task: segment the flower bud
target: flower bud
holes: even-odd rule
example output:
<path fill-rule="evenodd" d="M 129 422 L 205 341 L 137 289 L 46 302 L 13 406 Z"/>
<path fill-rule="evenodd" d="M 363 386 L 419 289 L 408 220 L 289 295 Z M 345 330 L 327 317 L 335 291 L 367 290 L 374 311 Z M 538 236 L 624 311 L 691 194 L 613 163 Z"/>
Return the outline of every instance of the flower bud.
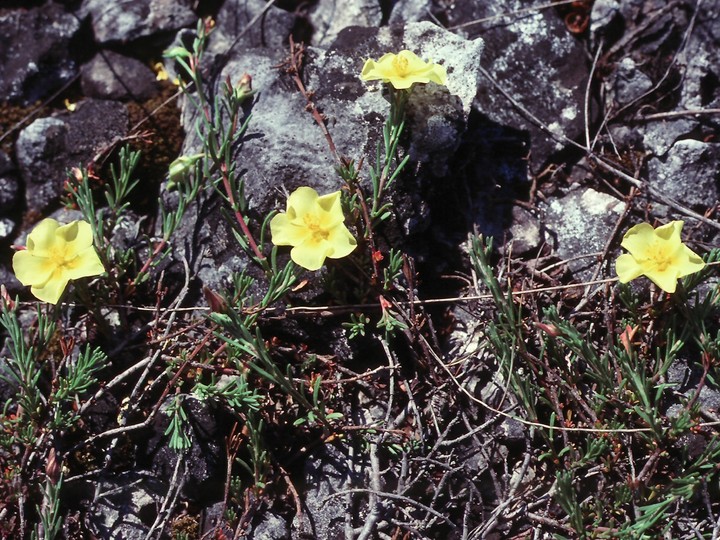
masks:
<path fill-rule="evenodd" d="M 196 162 L 204 156 L 204 152 L 190 156 L 180 156 L 169 165 L 169 180 L 166 189 L 171 190 L 175 188 L 179 182 L 183 181 L 190 169 L 194 167 Z"/>
<path fill-rule="evenodd" d="M 252 77 L 248 73 L 244 73 L 241 77 L 237 85 L 233 89 L 233 97 L 240 102 L 244 101 L 248 97 L 252 96 L 253 92 L 252 87 Z"/>
<path fill-rule="evenodd" d="M 60 477 L 61 469 L 54 447 L 49 450 L 47 461 L 46 460 L 45 472 L 48 479 L 53 485 L 57 484 Z"/>
<path fill-rule="evenodd" d="M 191 53 L 185 48 L 180 46 L 176 46 L 164 51 L 163 56 L 166 58 L 170 58 L 174 59 L 179 58 L 191 58 Z"/>

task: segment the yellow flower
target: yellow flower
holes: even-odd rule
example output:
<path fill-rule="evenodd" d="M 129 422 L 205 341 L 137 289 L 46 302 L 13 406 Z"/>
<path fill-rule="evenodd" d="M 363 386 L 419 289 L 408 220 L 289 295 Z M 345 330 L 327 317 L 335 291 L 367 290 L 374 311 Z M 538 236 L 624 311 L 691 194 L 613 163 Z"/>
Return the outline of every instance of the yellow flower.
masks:
<path fill-rule="evenodd" d="M 447 80 L 446 70 L 443 66 L 422 61 L 415 53 L 408 50 L 402 50 L 398 54 L 386 53 L 377 62 L 369 58 L 365 63 L 360 76 L 362 80 L 380 80 L 390 83 L 396 89 L 409 89 L 413 83 L 427 83 L 431 81 L 444 86 Z"/>
<path fill-rule="evenodd" d="M 27 237 L 27 248 L 15 253 L 12 261 L 13 269 L 18 280 L 24 285 L 30 285 L 32 294 L 39 299 L 53 304 L 57 303 L 69 281 L 74 279 L 102 274 L 105 270 L 93 246 L 92 229 L 86 221 L 74 221 L 63 226 L 54 219 L 43 219 Z"/>
<path fill-rule="evenodd" d="M 682 242 L 680 236 L 684 221 L 674 221 L 655 229 L 648 223 L 642 223 L 634 226 L 625 233 L 621 246 L 630 253 L 620 255 L 616 263 L 616 270 L 620 283 L 626 283 L 642 275 L 647 277 L 663 290 L 669 293 L 675 292 L 678 279 L 701 270 L 705 265 L 702 259 Z"/>
<path fill-rule="evenodd" d="M 288 245 L 293 246 L 290 254 L 293 261 L 300 266 L 310 270 L 317 270 L 322 266 L 326 257 L 337 259 L 349 255 L 357 246 L 356 240 L 344 224 L 344 218 L 340 201 L 340 190 L 320 197 L 314 189 L 308 187 L 300 187 L 289 196 L 287 202 L 287 211 L 274 216 L 270 223 L 272 240 L 275 245 L 282 246 Z"/>

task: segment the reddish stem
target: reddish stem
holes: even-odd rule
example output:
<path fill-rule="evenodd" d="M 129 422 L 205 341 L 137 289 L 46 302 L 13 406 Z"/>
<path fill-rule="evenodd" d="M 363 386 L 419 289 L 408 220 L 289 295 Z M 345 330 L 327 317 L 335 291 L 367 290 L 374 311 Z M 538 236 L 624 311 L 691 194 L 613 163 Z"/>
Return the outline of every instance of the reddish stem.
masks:
<path fill-rule="evenodd" d="M 240 227 L 256 257 L 261 260 L 265 260 L 265 257 L 259 249 L 250 231 L 244 218 L 237 208 L 227 172 L 227 168 L 224 162 L 220 166 L 223 184 L 227 196 Z"/>

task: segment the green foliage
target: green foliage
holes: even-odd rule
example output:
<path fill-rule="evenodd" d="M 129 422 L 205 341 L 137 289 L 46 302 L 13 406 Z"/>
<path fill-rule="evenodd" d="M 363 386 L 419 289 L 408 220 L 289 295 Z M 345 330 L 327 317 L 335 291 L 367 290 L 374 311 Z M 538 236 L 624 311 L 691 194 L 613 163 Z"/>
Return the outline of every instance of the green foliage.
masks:
<path fill-rule="evenodd" d="M 167 406 L 165 412 L 171 421 L 163 434 L 169 435 L 169 441 L 168 446 L 172 449 L 178 451 L 184 451 L 191 447 L 192 442 L 189 433 L 189 427 L 187 419 L 187 415 L 183 407 L 184 395 L 175 395 Z"/>
<path fill-rule="evenodd" d="M 42 489 L 43 495 L 43 504 L 37 508 L 38 513 L 40 517 L 40 524 L 36 527 L 31 536 L 35 540 L 54 540 L 60 532 L 62 527 L 62 516 L 60 512 L 60 493 L 63 481 L 62 476 L 56 483 L 48 479 Z"/>
<path fill-rule="evenodd" d="M 215 400 L 228 405 L 231 408 L 238 412 L 243 413 L 250 410 L 256 411 L 260 408 L 261 396 L 256 389 L 250 390 L 246 377 L 242 374 L 222 382 L 218 382 L 213 375 L 208 384 L 196 382 L 193 392 L 200 398 L 204 400 Z"/>
<path fill-rule="evenodd" d="M 676 383 L 668 382 L 669 369 L 690 347 L 700 351 L 700 358 L 717 358 L 716 340 L 709 333 L 708 322 L 714 320 L 719 308 L 716 288 L 696 296 L 692 303 L 677 295 L 665 299 L 659 307 L 643 304 L 628 286 L 619 286 L 619 296 L 625 309 L 615 331 L 602 336 L 562 315 L 556 306 L 546 307 L 534 325 L 526 319 L 522 300 L 504 293 L 490 266 L 491 245 L 478 236 L 472 240 L 471 259 L 477 274 L 495 304 L 495 318 L 485 331 L 503 374 L 507 377 L 525 418 L 533 423 L 548 447 L 540 459 L 556 469 L 553 496 L 579 538 L 660 538 L 671 529 L 672 517 L 678 505 L 691 501 L 697 491 L 717 470 L 718 444 L 714 436 L 705 443 L 702 455 L 692 458 L 676 440 L 700 432 L 698 411 L 691 400 L 671 417 L 665 410 L 676 398 Z M 649 464 L 640 472 L 626 467 L 639 459 Z M 602 492 L 596 483 L 612 485 L 614 491 Z M 649 312 L 658 320 L 648 326 Z M 594 480 L 596 472 L 588 476 L 592 470 L 600 472 L 601 481 Z M 660 473 L 662 469 L 674 471 L 670 476 Z M 596 497 L 584 498 L 588 493 L 598 493 Z"/>
<path fill-rule="evenodd" d="M 130 212 L 130 197 L 137 188 L 139 153 L 121 147 L 103 184 L 89 170 L 73 169 L 68 185 L 68 202 L 77 206 L 90 225 L 109 278 L 91 292 L 78 293 L 78 303 L 32 312 L 7 301 L 0 314 L 9 355 L 1 375 L 15 391 L 0 415 L 0 457 L 8 461 L 0 502 L 25 521 L 21 536 L 52 540 L 63 531 L 63 485 L 79 485 L 122 466 L 138 436 L 166 415 L 168 447 L 182 454 L 192 447 L 197 432 L 188 419 L 187 399 L 200 399 L 229 421 L 223 517 L 239 534 L 253 512 L 272 502 L 286 513 L 295 467 L 317 447 L 342 438 L 368 472 L 373 488 L 360 494 L 371 510 L 361 532 L 349 517 L 345 530 L 368 539 L 380 521 L 393 536 L 460 537 L 458 522 L 463 521 L 463 537 L 491 537 L 470 534 L 465 521 L 497 522 L 507 516 L 532 518 L 538 535 L 577 538 L 660 538 L 677 534 L 676 517 L 684 506 L 701 507 L 697 538 L 714 534 L 720 442 L 701 404 L 703 387 L 720 383 L 720 292 L 711 267 L 685 278 L 674 296 L 639 294 L 632 285 L 609 285 L 580 312 L 573 297 L 558 291 L 530 292 L 496 261 L 491 240 L 475 235 L 471 238 L 467 282 L 479 281 L 476 311 L 467 297 L 447 300 L 467 305 L 468 320 L 479 325 L 476 350 L 460 358 L 446 358 L 443 338 L 463 323 L 449 310 L 438 319 L 418 296 L 412 259 L 383 232 L 393 214 L 392 190 L 410 160 L 403 146 L 409 91 L 390 90 L 390 111 L 374 156 L 336 160 L 336 172 L 344 184 L 341 201 L 350 226 L 357 231 L 358 248 L 347 265 L 336 265 L 315 282 L 293 264 L 268 239 L 271 214 L 259 218 L 251 211 L 239 156 L 251 118 L 247 106 L 253 94 L 249 76 L 208 85 L 208 71 L 200 68 L 211 25 L 200 23 L 192 47 L 174 47 L 165 54 L 181 67 L 182 91 L 195 119 L 198 148 L 172 162 L 159 207 L 159 223 L 148 225 L 134 247 L 122 250 L 110 241 Z M 169 298 L 173 268 L 158 270 L 190 207 L 203 196 L 216 196 L 248 268 L 233 272 L 227 290 L 203 290 L 209 309 L 191 305 L 196 290 Z M 526 447 L 509 443 L 493 456 L 488 448 L 507 419 L 525 425 Z M 84 421 L 92 405 L 120 402 L 103 429 Z M 313 334 L 311 323 L 349 313 L 344 332 Z M 677 364 L 685 365 L 696 379 L 689 391 L 672 373 Z M 529 520 L 517 531 L 511 522 L 499 536 L 530 534 Z M 58 448 L 62 454 L 55 470 L 43 459 Z M 169 492 L 162 506 L 170 519 L 174 499 Z M 518 455 L 533 480 L 516 473 Z M 180 526 L 170 533 L 179 539 L 193 536 Z M 501 390 L 499 399 L 485 398 L 491 385 Z M 708 264 L 720 261 L 720 249 L 706 256 Z M 313 298 L 314 306 L 297 306 L 298 298 Z M 346 493 L 349 510 L 358 502 Z"/>

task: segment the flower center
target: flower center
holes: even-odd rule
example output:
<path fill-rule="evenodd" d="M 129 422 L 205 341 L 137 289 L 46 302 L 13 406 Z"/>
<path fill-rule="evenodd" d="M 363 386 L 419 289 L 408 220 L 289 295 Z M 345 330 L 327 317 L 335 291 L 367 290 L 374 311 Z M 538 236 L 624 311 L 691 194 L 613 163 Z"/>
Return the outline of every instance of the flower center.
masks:
<path fill-rule="evenodd" d="M 68 266 L 70 262 L 67 252 L 67 246 L 65 245 L 59 246 L 55 245 L 50 249 L 49 258 L 56 267 L 60 268 Z"/>
<path fill-rule="evenodd" d="M 392 60 L 393 67 L 397 74 L 401 76 L 407 75 L 409 71 L 408 64 L 408 60 L 404 56 L 398 55 Z"/>
<path fill-rule="evenodd" d="M 650 263 L 654 265 L 657 271 L 664 272 L 673 262 L 673 255 L 667 247 L 660 242 L 654 242 L 647 248 L 646 255 Z"/>
<path fill-rule="evenodd" d="M 311 232 L 313 241 L 318 242 L 327 239 L 330 233 L 321 226 L 319 217 L 316 215 L 306 214 L 303 219 L 305 225 Z"/>

